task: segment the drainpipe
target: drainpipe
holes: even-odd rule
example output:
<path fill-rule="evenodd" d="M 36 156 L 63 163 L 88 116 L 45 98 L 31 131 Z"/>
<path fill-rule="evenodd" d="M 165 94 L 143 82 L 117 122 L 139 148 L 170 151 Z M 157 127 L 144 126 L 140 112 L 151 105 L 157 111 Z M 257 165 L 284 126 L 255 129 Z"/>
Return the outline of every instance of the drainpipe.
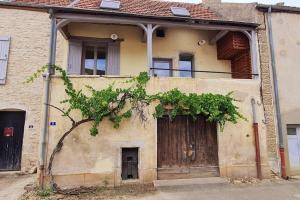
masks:
<path fill-rule="evenodd" d="M 254 97 L 253 99 L 252 97 L 251 102 L 253 117 L 253 128 L 255 143 L 256 160 L 257 178 L 261 180 L 262 180 L 262 174 L 261 163 L 260 150 L 259 137 L 258 128 L 258 124 L 256 116 L 256 106 L 255 108 L 256 103 Z"/>
<path fill-rule="evenodd" d="M 53 11 L 51 8 L 49 11 L 51 22 L 50 42 L 49 55 L 48 69 L 46 74 L 45 77 L 44 83 L 43 100 L 43 119 L 41 135 L 40 144 L 39 166 L 39 184 L 43 189 L 44 185 L 44 181 L 46 157 L 46 139 L 48 128 L 48 113 L 49 95 L 49 91 L 51 76 L 52 71 L 51 66 L 55 64 L 56 42 L 57 35 L 56 20 L 54 16 L 53 15 Z"/>
<path fill-rule="evenodd" d="M 269 44 L 271 56 L 271 62 L 273 81 L 274 90 L 275 104 L 276 110 L 277 124 L 278 134 L 279 144 L 279 148 L 281 163 L 281 176 L 286 179 L 286 171 L 285 156 L 285 152 L 283 140 L 282 123 L 280 107 L 279 96 L 278 82 L 276 68 L 275 54 L 274 45 L 273 33 L 272 26 L 272 18 L 271 14 L 272 12 L 272 8 L 270 7 L 268 8 L 267 21 L 268 26 Z"/>

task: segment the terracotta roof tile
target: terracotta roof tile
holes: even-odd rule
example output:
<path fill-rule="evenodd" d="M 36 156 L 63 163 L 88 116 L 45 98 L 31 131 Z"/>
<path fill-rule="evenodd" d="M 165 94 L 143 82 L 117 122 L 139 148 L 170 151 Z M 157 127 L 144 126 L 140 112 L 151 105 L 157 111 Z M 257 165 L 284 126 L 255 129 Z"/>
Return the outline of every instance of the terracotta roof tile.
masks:
<path fill-rule="evenodd" d="M 65 6 L 69 5 L 71 1 L 69 0 L 15 0 L 12 2 L 21 3 L 35 5 L 46 5 L 61 6 Z"/>
<path fill-rule="evenodd" d="M 212 20 L 217 20 L 221 18 L 214 12 L 205 7 L 201 4 L 184 3 L 172 2 L 157 0 L 121 0 L 121 5 L 120 10 L 114 10 L 115 12 L 119 12 L 131 14 L 147 16 L 168 17 L 174 17 L 170 9 L 171 6 L 179 7 L 183 7 L 189 10 L 190 14 L 191 14 L 191 18 L 197 19 Z M 61 6 L 65 7 L 69 5 L 72 1 L 68 0 L 15 0 L 14 2 L 31 4 L 38 5 L 46 5 Z M 74 4 L 73 7 L 75 8 L 100 10 L 100 5 L 102 0 L 80 0 L 79 2 Z"/>

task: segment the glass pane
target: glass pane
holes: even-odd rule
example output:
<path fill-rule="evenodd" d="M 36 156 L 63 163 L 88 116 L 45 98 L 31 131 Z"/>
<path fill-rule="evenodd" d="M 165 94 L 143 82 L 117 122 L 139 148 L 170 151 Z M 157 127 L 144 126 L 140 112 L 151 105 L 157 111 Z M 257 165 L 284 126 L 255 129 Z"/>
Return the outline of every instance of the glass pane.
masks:
<path fill-rule="evenodd" d="M 192 77 L 192 71 L 191 73 L 192 67 L 192 61 L 179 61 L 179 69 L 182 70 L 191 70 L 189 71 L 180 71 L 180 77 Z"/>
<path fill-rule="evenodd" d="M 290 135 L 296 135 L 296 128 L 287 128 L 287 134 Z"/>
<path fill-rule="evenodd" d="M 166 69 L 170 69 L 171 65 L 169 61 L 158 60 L 154 60 L 153 67 L 154 65 L 154 68 Z M 161 70 L 155 69 L 154 72 L 154 76 L 163 77 L 169 77 L 170 75 L 170 70 Z"/>
<path fill-rule="evenodd" d="M 184 55 L 180 55 L 179 62 L 179 69 L 182 70 L 189 70 L 187 71 L 180 71 L 179 73 L 181 78 L 182 77 L 192 77 L 192 73 L 191 71 L 192 69 L 193 55 L 187 54 L 182 54 Z"/>
<path fill-rule="evenodd" d="M 106 49 L 104 48 L 98 48 L 97 51 L 97 75 L 105 75 L 107 58 L 106 57 Z"/>
<path fill-rule="evenodd" d="M 85 52 L 84 70 L 84 74 L 87 75 L 93 75 L 94 67 L 95 63 L 94 58 L 94 47 L 86 47 Z"/>

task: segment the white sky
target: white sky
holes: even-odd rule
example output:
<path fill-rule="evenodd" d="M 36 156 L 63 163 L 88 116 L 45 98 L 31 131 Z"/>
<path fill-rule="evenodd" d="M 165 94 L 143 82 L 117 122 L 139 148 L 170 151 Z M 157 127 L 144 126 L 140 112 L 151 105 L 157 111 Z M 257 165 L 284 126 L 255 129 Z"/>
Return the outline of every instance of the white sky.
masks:
<path fill-rule="evenodd" d="M 237 2 L 242 3 L 257 2 L 265 4 L 274 4 L 280 2 L 285 2 L 285 5 L 290 6 L 295 6 L 300 7 L 300 0 L 221 0 L 224 2 Z M 198 3 L 202 1 L 200 0 L 171 0 L 170 1 L 183 2 Z"/>

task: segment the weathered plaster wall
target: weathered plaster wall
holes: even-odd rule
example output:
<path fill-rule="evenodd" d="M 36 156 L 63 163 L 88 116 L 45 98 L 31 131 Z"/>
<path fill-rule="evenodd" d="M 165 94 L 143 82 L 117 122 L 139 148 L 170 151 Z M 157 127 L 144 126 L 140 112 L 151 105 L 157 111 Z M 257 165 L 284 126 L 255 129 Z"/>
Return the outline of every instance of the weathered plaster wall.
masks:
<path fill-rule="evenodd" d="M 248 22 L 252 23 L 259 22 L 259 18 L 257 14 L 257 11 L 255 7 L 256 3 L 231 3 L 227 2 L 221 3 L 221 0 L 202 0 L 203 4 L 207 7 L 213 10 L 221 15 L 227 19 L 227 20 L 236 21 Z"/>
<path fill-rule="evenodd" d="M 149 106 L 149 114 L 147 123 L 143 127 L 138 118 L 134 117 L 123 122 L 118 130 L 112 128 L 111 122 L 104 120 L 99 127 L 100 134 L 95 137 L 89 135 L 89 124 L 83 125 L 74 131 L 66 140 L 62 151 L 57 155 L 53 168 L 56 180 L 61 186 L 96 185 L 101 185 L 107 182 L 111 185 L 119 185 L 121 182 L 121 160 L 120 153 L 121 147 L 139 147 L 140 151 L 139 158 L 139 170 L 140 178 L 139 182 L 151 182 L 156 179 L 157 157 L 157 141 L 156 120 L 151 117 L 155 105 Z M 259 80 L 204 79 L 172 78 L 152 78 L 148 84 L 147 89 L 149 93 L 156 93 L 160 91 L 166 91 L 176 87 L 185 92 L 194 92 L 198 93 L 209 92 L 223 94 L 234 91 L 234 97 L 240 101 L 235 104 L 240 108 L 240 112 L 249 120 L 247 121 L 240 120 L 237 124 L 227 124 L 223 132 L 218 132 L 220 172 L 221 176 L 235 177 L 256 176 L 255 155 L 255 149 L 252 124 L 252 112 L 250 100 L 253 96 L 257 103 L 257 115 L 258 119 L 263 173 L 264 177 L 269 177 L 269 172 L 266 141 L 266 127 L 264 123 L 263 107 L 260 98 L 260 91 Z M 54 109 L 50 109 L 50 121 L 57 122 L 56 126 L 50 126 L 47 150 L 48 154 L 48 159 L 54 146 L 65 130 L 67 130 L 71 125 L 67 118 L 63 117 Z M 106 87 L 109 83 L 116 82 L 116 86 L 122 86 L 124 83 L 124 79 L 89 77 L 91 78 L 73 77 L 72 80 L 76 89 L 83 88 L 86 84 L 98 89 Z M 53 78 L 51 86 L 51 104 L 59 106 L 64 106 L 58 103 L 66 97 L 62 81 L 58 78 Z M 80 115 L 75 112 L 71 114 L 79 121 Z"/>
<path fill-rule="evenodd" d="M 208 41 L 217 33 L 210 31 L 189 30 L 181 28 L 166 28 L 166 38 L 159 38 L 154 35 L 153 40 L 153 58 L 171 58 L 173 61 L 173 68 L 178 69 L 179 55 L 181 53 L 190 53 L 194 55 L 194 60 L 195 70 L 204 70 L 227 72 L 231 71 L 230 61 L 220 60 L 217 59 L 217 50 L 215 45 L 208 45 Z M 70 24 L 68 30 L 72 36 L 79 36 L 101 38 L 110 38 L 110 35 L 114 33 L 118 34 L 120 38 L 125 40 L 121 44 L 120 65 L 121 75 L 136 75 L 142 71 L 148 71 L 147 66 L 147 44 L 142 41 L 143 35 L 142 28 L 135 26 L 127 26 L 109 25 L 73 23 L 75 24 Z M 196 73 L 196 77 L 206 78 L 219 77 L 230 77 L 230 75 L 218 74 Z M 198 43 L 201 40 L 206 40 L 207 42 L 204 46 L 199 46 Z"/>
<path fill-rule="evenodd" d="M 257 3 L 223 3 L 219 0 L 204 0 L 204 5 L 215 11 L 220 14 L 228 20 L 249 22 L 261 24 L 257 29 L 259 53 L 259 57 L 261 80 L 261 86 L 262 92 L 261 94 L 265 111 L 265 121 L 267 129 L 267 141 L 269 161 L 270 166 L 272 171 L 276 173 L 280 171 L 279 163 L 277 133 L 275 124 L 276 124 L 275 110 L 274 106 L 273 97 L 273 91 L 271 69 L 269 51 L 268 36 L 265 23 L 266 21 L 263 13 L 258 11 L 255 7 Z"/>
<path fill-rule="evenodd" d="M 282 13 L 272 13 L 272 22 L 274 38 L 275 53 L 276 69 L 278 82 L 280 109 L 281 109 L 282 125 L 285 145 L 288 150 L 287 141 L 287 124 L 296 124 L 300 125 L 300 88 L 299 90 L 300 81 L 299 77 L 300 73 L 299 63 L 300 47 L 300 37 L 299 33 L 300 21 L 300 14 Z M 289 167 L 288 151 L 286 152 L 286 162 Z M 288 169 L 288 176 L 292 172 Z"/>
<path fill-rule="evenodd" d="M 0 25 L 0 35 L 9 35 L 11 39 L 7 72 L 7 80 L 5 85 L 0 85 L 0 110 L 13 110 L 17 109 L 26 111 L 22 157 L 22 164 L 21 162 L 22 171 L 26 171 L 30 170 L 37 165 L 38 155 L 38 148 L 40 131 L 42 99 L 42 93 L 43 83 L 42 78 L 38 79 L 32 84 L 26 84 L 23 82 L 39 68 L 48 62 L 49 39 L 50 25 L 49 15 L 47 13 L 34 11 L 0 8 L 0 19 L 2 19 Z M 61 63 L 62 59 L 59 54 L 57 58 L 58 63 Z M 60 44 L 58 44 L 58 49 L 62 48 Z M 29 128 L 29 125 L 33 125 L 33 128 Z"/>

